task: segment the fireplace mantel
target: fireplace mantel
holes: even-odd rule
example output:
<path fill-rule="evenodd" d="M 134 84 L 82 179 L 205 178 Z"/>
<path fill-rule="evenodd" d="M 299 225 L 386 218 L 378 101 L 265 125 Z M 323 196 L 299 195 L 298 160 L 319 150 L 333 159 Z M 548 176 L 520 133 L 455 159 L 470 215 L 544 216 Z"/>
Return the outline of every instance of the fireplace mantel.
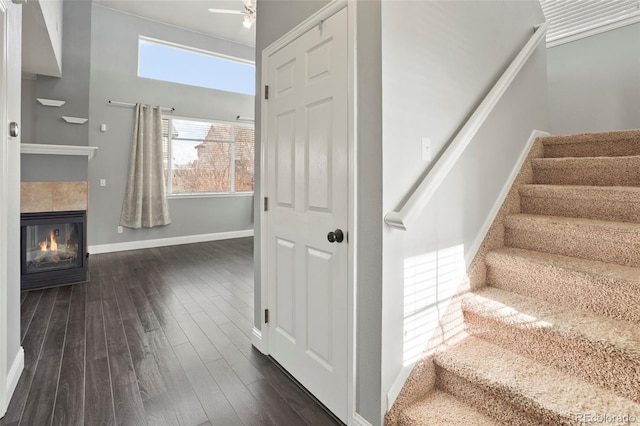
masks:
<path fill-rule="evenodd" d="M 90 161 L 99 147 L 87 146 L 59 145 L 47 144 L 41 144 L 21 143 L 21 154 L 37 154 L 60 155 L 72 155 L 87 156 Z"/>

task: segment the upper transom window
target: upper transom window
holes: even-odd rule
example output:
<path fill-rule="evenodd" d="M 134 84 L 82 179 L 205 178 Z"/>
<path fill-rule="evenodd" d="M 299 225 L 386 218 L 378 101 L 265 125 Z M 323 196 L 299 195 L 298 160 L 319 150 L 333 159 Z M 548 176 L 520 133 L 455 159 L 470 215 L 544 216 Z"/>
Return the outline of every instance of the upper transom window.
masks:
<path fill-rule="evenodd" d="M 138 55 L 138 76 L 153 79 L 250 95 L 255 95 L 255 66 L 253 62 L 196 49 L 151 39 L 140 37 Z"/>

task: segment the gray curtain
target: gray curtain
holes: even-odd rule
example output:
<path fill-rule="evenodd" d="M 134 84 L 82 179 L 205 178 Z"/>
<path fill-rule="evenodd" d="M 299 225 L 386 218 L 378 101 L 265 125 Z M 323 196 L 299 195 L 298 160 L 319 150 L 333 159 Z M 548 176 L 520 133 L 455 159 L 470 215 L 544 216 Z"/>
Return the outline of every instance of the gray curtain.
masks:
<path fill-rule="evenodd" d="M 120 225 L 131 228 L 151 227 L 165 225 L 171 223 L 167 199 L 163 163 L 161 111 L 159 107 L 153 107 L 149 105 L 136 104 L 136 115 L 127 186 L 121 213 Z"/>

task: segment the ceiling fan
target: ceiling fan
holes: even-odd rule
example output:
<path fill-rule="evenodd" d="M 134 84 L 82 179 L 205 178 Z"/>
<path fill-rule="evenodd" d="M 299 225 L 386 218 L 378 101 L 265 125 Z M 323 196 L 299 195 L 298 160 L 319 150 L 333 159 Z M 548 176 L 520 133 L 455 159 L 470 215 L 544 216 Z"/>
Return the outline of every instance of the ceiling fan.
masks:
<path fill-rule="evenodd" d="M 212 13 L 229 14 L 243 15 L 244 17 L 243 26 L 250 29 L 256 18 L 256 7 L 255 0 L 242 0 L 244 4 L 243 10 L 227 9 L 223 9 L 209 8 L 208 11 Z"/>

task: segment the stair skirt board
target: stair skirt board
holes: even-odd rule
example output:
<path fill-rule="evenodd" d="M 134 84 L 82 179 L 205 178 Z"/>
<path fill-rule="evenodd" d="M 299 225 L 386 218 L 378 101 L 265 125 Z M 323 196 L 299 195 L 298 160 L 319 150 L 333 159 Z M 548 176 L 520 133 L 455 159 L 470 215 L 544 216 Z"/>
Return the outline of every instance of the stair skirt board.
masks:
<path fill-rule="evenodd" d="M 640 306 L 637 302 L 640 298 L 640 130 L 544 137 L 535 142 L 487 233 L 469 270 L 472 291 L 459 297 L 466 337 L 418 362 L 386 418 L 388 425 L 442 425 L 475 424 L 480 425 L 583 424 L 592 420 L 630 424 L 640 422 Z"/>

